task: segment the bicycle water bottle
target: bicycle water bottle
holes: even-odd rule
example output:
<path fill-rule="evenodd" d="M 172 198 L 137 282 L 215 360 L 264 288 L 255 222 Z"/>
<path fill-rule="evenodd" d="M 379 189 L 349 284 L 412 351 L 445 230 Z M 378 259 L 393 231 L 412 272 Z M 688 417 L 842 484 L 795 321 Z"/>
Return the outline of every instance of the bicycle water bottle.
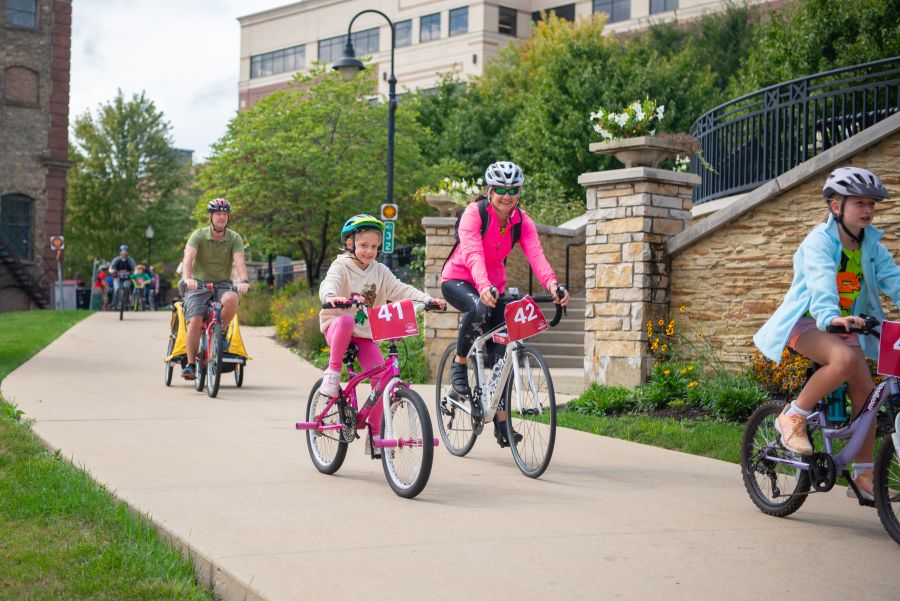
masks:
<path fill-rule="evenodd" d="M 849 418 L 846 407 L 846 398 L 847 384 L 845 383 L 827 395 L 827 417 L 830 423 L 838 423 L 847 422 Z"/>

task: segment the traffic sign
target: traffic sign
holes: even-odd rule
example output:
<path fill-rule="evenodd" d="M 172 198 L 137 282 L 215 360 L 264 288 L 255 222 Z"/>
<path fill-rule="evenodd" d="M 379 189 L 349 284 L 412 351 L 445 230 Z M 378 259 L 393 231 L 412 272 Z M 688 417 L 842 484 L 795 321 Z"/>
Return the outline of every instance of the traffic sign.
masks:
<path fill-rule="evenodd" d="M 57 251 L 64 250 L 65 246 L 64 240 L 64 236 L 59 235 L 57 236 L 50 236 L 50 250 Z"/>
<path fill-rule="evenodd" d="M 382 244 L 382 252 L 385 254 L 392 254 L 394 249 L 394 241 L 395 223 L 392 221 L 387 221 L 385 224 L 384 238 Z"/>
<path fill-rule="evenodd" d="M 397 219 L 398 213 L 398 205 L 394 203 L 383 203 L 381 206 L 381 219 L 384 221 L 393 221 Z"/>

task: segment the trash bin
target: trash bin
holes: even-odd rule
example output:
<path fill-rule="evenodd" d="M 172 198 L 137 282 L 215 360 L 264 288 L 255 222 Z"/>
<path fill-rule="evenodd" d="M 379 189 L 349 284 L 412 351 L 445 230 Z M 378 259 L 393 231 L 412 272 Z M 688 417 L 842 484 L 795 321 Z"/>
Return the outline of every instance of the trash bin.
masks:
<path fill-rule="evenodd" d="M 88 288 L 76 288 L 75 294 L 76 296 L 76 308 L 86 310 L 90 308 L 91 294 L 91 290 Z"/>
<path fill-rule="evenodd" d="M 55 300 L 54 308 L 65 310 L 72 310 L 76 309 L 76 290 L 79 284 L 78 280 L 63 280 L 61 290 L 58 281 L 51 284 L 53 293 Z"/>

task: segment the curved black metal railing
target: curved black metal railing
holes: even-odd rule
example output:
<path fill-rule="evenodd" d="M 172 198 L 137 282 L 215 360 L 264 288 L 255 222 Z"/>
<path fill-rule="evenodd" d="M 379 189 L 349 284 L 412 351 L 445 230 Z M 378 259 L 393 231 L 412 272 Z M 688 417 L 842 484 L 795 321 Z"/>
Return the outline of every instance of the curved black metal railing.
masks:
<path fill-rule="evenodd" d="M 694 192 L 694 205 L 755 188 L 840 142 L 900 111 L 900 56 L 834 70 L 771 86 L 723 104 L 704 114 L 692 125 L 691 134 L 699 139 L 703 157 L 715 168 L 715 173 L 701 166 L 697 157 L 692 158 L 691 171 L 701 175 L 702 183 Z"/>

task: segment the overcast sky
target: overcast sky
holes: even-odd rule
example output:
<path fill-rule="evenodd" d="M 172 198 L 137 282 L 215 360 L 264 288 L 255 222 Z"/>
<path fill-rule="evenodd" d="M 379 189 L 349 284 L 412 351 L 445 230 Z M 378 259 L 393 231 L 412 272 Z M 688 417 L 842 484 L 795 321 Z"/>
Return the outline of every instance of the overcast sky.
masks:
<path fill-rule="evenodd" d="M 110 101 L 120 87 L 127 98 L 143 90 L 170 123 L 176 147 L 194 150 L 195 161 L 208 156 L 210 145 L 223 135 L 227 123 L 237 110 L 240 43 L 240 29 L 237 17 L 288 4 L 292 0 L 73 0 L 73 24 L 70 121 L 88 110 L 95 114 L 99 105 Z"/>

